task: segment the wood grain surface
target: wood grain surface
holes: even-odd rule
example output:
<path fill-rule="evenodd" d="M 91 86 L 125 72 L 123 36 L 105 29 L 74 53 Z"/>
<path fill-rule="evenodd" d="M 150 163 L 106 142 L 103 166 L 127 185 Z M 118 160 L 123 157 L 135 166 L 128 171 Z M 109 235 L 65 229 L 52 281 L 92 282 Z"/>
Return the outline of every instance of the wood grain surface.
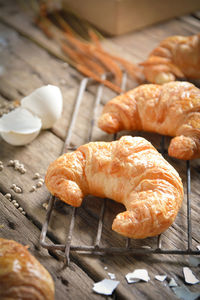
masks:
<path fill-rule="evenodd" d="M 51 273 L 55 283 L 57 300 L 64 299 L 100 299 L 105 297 L 96 294 L 92 291 L 93 283 L 108 277 L 108 272 L 114 273 L 120 283 L 111 298 L 120 299 L 178 299 L 168 285 L 170 278 L 174 278 L 179 285 L 184 284 L 182 268 L 188 265 L 200 280 L 200 269 L 191 266 L 187 255 L 101 255 L 103 256 L 81 254 L 74 251 L 70 253 L 70 264 L 68 268 L 62 269 L 63 263 L 56 255 L 47 251 L 39 246 L 39 238 L 42 225 L 45 219 L 46 211 L 43 204 L 48 202 L 50 196 L 44 184 L 34 192 L 30 192 L 31 187 L 37 182 L 32 178 L 37 171 L 44 178 L 49 163 L 58 157 L 62 151 L 64 141 L 69 129 L 76 99 L 82 77 L 73 67 L 68 64 L 68 60 L 54 42 L 46 38 L 34 24 L 30 15 L 19 6 L 17 1 L 6 1 L 0 0 L 0 7 L 0 103 L 10 103 L 23 97 L 42 85 L 51 84 L 59 86 L 63 94 L 64 104 L 62 116 L 50 130 L 43 130 L 35 140 L 27 146 L 15 147 L 8 144 L 0 138 L 0 159 L 3 163 L 4 168 L 0 173 L 0 203 L 1 207 L 0 220 L 0 236 L 30 245 L 30 250 Z M 192 16 L 184 16 L 146 28 L 142 30 L 121 36 L 108 38 L 102 41 L 102 45 L 106 50 L 119 55 L 133 62 L 140 62 L 145 59 L 150 51 L 165 37 L 177 34 L 187 35 L 194 34 L 200 31 L 199 12 Z M 77 210 L 76 221 L 72 241 L 72 245 L 92 245 L 96 236 L 98 218 L 102 199 L 89 196 L 84 199 L 82 207 Z M 98 86 L 90 83 L 84 95 L 71 136 L 70 145 L 75 147 L 88 142 L 91 123 L 94 113 L 94 105 L 95 97 Z M 175 222 L 162 236 L 162 247 L 169 249 L 187 249 L 187 207 L 185 195 L 184 202 Z M 200 244 L 199 216 L 200 212 L 200 194 L 199 190 L 200 174 L 200 160 L 194 160 L 191 164 L 191 180 L 192 249 L 196 251 L 196 246 Z M 48 242 L 65 243 L 70 219 L 71 207 L 58 201 L 52 215 L 48 232 Z M 124 245 L 125 239 L 111 230 L 112 221 L 116 214 L 124 209 L 123 206 L 107 199 L 101 245 L 108 247 L 114 246 L 119 247 Z M 116 94 L 104 87 L 101 102 L 98 108 L 92 132 L 92 141 L 101 140 L 110 141 L 114 137 L 101 131 L 96 124 L 96 120 L 106 102 Z M 126 274 L 134 270 L 143 268 L 148 270 L 151 279 L 148 283 L 140 282 L 133 284 L 128 284 L 125 278 Z M 186 163 L 165 156 L 167 160 L 176 168 L 182 178 L 186 195 Z M 159 149 L 161 139 L 160 135 L 137 132 L 122 132 L 118 136 L 126 134 L 139 135 L 147 138 Z M 146 246 L 154 247 L 156 243 L 156 237 L 143 240 L 131 240 L 131 246 L 136 247 Z M 17 159 L 24 165 L 27 170 L 26 174 L 21 174 L 8 165 L 10 159 Z M 25 216 L 4 196 L 9 192 L 25 211 Z M 23 194 L 17 194 L 10 188 L 14 182 L 23 189 Z M 159 274 L 165 274 L 169 277 L 163 282 L 158 282 L 154 277 Z M 195 292 L 200 290 L 199 284 L 186 287 Z M 136 86 L 136 82 L 129 82 L 130 87 Z M 170 139 L 166 138 L 166 149 Z"/>

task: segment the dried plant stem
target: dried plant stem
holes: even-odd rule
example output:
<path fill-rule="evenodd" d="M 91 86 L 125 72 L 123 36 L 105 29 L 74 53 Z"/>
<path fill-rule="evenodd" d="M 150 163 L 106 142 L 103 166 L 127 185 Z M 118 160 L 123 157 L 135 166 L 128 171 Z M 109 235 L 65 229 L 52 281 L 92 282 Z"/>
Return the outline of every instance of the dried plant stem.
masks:
<path fill-rule="evenodd" d="M 70 36 L 66 34 L 66 38 L 71 45 L 78 51 L 80 51 L 84 54 L 89 57 L 92 57 L 98 61 L 110 72 L 114 75 L 116 84 L 119 86 L 121 85 L 122 77 L 122 72 L 120 68 L 107 54 L 108 53 L 102 53 L 98 48 L 93 45 L 89 43 L 84 43 L 73 36 Z"/>
<path fill-rule="evenodd" d="M 77 66 L 76 66 L 79 71 L 85 75 L 92 78 L 98 82 L 102 83 L 103 84 L 117 93 L 120 93 L 124 91 L 119 87 L 115 85 L 111 82 L 107 80 L 103 80 L 97 75 L 90 70 L 86 67 L 83 65 L 77 64 Z"/>
<path fill-rule="evenodd" d="M 63 42 L 62 47 L 63 51 L 69 55 L 71 59 L 72 59 L 77 63 L 81 64 L 84 63 L 87 67 L 92 69 L 93 70 L 98 74 L 101 75 L 105 73 L 105 69 L 97 63 L 91 59 L 87 57 L 80 53 L 78 53 L 76 52 L 65 44 Z"/>
<path fill-rule="evenodd" d="M 40 12 L 39 16 L 36 21 L 37 26 L 41 29 L 48 38 L 53 39 L 59 44 L 62 50 L 71 60 L 73 66 L 79 71 L 85 75 L 92 78 L 97 81 L 101 83 L 118 93 L 121 93 L 122 91 L 120 87 L 122 82 L 122 71 L 120 65 L 125 69 L 130 76 L 139 82 L 141 81 L 141 67 L 130 63 L 122 58 L 112 55 L 108 53 L 102 48 L 99 37 L 93 30 L 89 29 L 88 33 L 91 39 L 92 43 L 87 42 L 78 38 L 75 33 L 65 20 L 61 17 L 59 13 L 53 13 L 58 25 L 57 27 L 46 14 L 45 7 L 40 8 Z M 108 80 L 102 80 L 101 75 L 106 73 L 110 73 L 114 78 L 115 84 Z"/>

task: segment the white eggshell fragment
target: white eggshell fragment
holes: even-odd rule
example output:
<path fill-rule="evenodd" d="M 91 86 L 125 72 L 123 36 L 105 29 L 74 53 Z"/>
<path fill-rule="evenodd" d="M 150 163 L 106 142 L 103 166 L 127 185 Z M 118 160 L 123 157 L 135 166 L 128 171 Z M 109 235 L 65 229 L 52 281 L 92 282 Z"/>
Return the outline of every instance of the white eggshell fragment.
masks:
<path fill-rule="evenodd" d="M 2 138 L 8 143 L 12 145 L 18 146 L 27 144 L 31 142 L 39 133 L 42 126 L 42 124 L 41 119 L 36 116 L 35 116 L 29 111 L 24 108 L 20 107 L 15 109 L 7 114 L 4 114 L 0 119 L 0 130 Z"/>
<path fill-rule="evenodd" d="M 147 282 L 151 279 L 150 278 L 148 274 L 148 271 L 145 269 L 137 269 L 135 270 L 131 273 L 126 274 L 126 276 L 125 276 L 128 283 L 135 283 L 141 280 Z"/>
<path fill-rule="evenodd" d="M 184 279 L 185 277 L 185 282 L 189 284 L 196 284 L 200 282 L 195 276 L 192 271 L 192 270 L 187 267 L 184 267 L 183 269 Z"/>
<path fill-rule="evenodd" d="M 56 121 L 61 117 L 63 105 L 63 100 L 62 95 L 60 90 L 57 86 L 51 85 L 47 85 L 39 88 L 34 91 L 29 95 L 25 97 L 21 100 L 21 106 L 27 109 L 39 117 L 42 121 L 42 129 L 46 129 L 51 128 Z"/>
<path fill-rule="evenodd" d="M 169 287 L 174 287 L 178 286 L 175 280 L 173 279 L 175 278 L 171 278 L 170 282 L 169 283 Z"/>
<path fill-rule="evenodd" d="M 163 281 L 167 278 L 167 275 L 157 275 L 156 274 L 155 279 L 162 282 Z"/>
<path fill-rule="evenodd" d="M 112 295 L 113 291 L 115 290 L 119 283 L 119 281 L 108 279 L 104 279 L 96 283 L 94 283 L 93 287 L 93 291 L 94 291 L 99 294 L 108 295 Z"/>

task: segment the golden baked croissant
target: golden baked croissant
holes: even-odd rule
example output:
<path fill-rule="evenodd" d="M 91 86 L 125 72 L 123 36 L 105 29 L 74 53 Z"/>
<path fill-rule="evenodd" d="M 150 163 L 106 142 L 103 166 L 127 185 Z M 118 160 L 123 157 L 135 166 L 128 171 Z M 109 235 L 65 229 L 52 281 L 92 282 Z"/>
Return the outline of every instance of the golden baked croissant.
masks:
<path fill-rule="evenodd" d="M 183 36 L 175 36 L 169 37 L 163 40 L 158 47 L 153 50 L 146 61 L 140 64 L 144 67 L 143 71 L 144 75 L 149 82 L 153 83 L 162 84 L 170 81 L 174 81 L 177 77 L 181 78 L 200 79 L 200 34 L 185 37 Z"/>
<path fill-rule="evenodd" d="M 0 238 L 0 299 L 3 300 L 43 300 L 54 300 L 54 284 L 52 279 L 50 275 L 46 269 L 30 254 L 26 247 L 12 240 Z"/>
<path fill-rule="evenodd" d="M 143 238 L 158 235 L 169 227 L 174 220 L 181 205 L 183 197 L 183 188 L 181 180 L 177 172 L 148 141 L 143 138 L 139 137 L 124 136 L 117 141 L 109 142 L 93 142 L 81 146 L 74 152 L 64 154 L 50 164 L 47 170 L 45 181 L 46 185 L 50 192 L 61 200 L 76 207 L 80 206 L 85 195 L 90 194 L 100 197 L 106 197 L 121 203 L 126 207 L 126 211 L 118 214 L 114 220 L 112 227 L 113 230 L 125 236 L 132 238 Z"/>
<path fill-rule="evenodd" d="M 168 151 L 169 155 L 181 159 L 188 160 L 200 157 L 200 90 L 192 84 L 187 82 L 171 82 L 163 85 L 148 84 L 142 85 L 122 95 L 117 96 L 106 104 L 99 119 L 98 124 L 101 129 L 109 133 L 115 133 L 121 130 L 140 130 L 158 133 L 164 135 L 175 136 L 171 141 Z"/>

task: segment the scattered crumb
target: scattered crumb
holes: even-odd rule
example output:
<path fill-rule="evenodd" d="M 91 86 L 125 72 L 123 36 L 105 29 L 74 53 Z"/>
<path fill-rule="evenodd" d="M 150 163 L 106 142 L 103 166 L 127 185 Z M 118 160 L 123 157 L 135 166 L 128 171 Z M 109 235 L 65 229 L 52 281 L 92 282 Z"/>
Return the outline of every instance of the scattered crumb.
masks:
<path fill-rule="evenodd" d="M 102 281 L 95 283 L 94 282 L 93 291 L 94 291 L 99 294 L 108 295 L 112 295 L 113 291 L 115 290 L 119 283 L 119 281 L 117 281 L 109 279 L 103 279 Z"/>
<path fill-rule="evenodd" d="M 9 160 L 8 165 L 9 166 L 13 167 L 14 169 L 14 170 L 18 171 L 22 174 L 25 174 L 27 170 L 25 168 L 23 164 L 18 161 L 20 160 Z"/>
<path fill-rule="evenodd" d="M 42 205 L 47 211 L 48 205 L 48 203 L 43 203 Z"/>

